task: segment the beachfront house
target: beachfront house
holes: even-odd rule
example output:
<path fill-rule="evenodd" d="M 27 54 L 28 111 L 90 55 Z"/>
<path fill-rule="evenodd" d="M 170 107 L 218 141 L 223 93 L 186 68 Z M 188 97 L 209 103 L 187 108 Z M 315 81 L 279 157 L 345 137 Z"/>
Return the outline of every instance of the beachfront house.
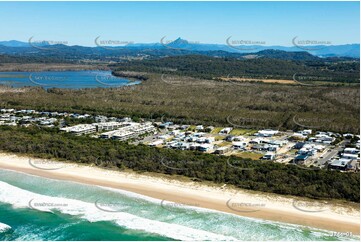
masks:
<path fill-rule="evenodd" d="M 339 159 L 333 160 L 328 166 L 329 169 L 339 170 L 343 170 L 344 171 L 350 169 L 352 169 L 352 167 L 351 163 L 352 159 L 341 158 Z"/>
<path fill-rule="evenodd" d="M 294 158 L 294 162 L 297 164 L 304 164 L 304 162 L 310 157 L 306 154 L 301 154 L 303 155 L 299 155 Z"/>
<path fill-rule="evenodd" d="M 208 152 L 214 149 L 214 146 L 211 144 L 201 144 L 200 146 L 199 144 L 198 150 L 202 152 Z"/>
<path fill-rule="evenodd" d="M 275 157 L 275 153 L 271 152 L 267 152 L 261 159 L 266 160 L 274 160 L 276 156 Z"/>
<path fill-rule="evenodd" d="M 214 153 L 217 154 L 224 154 L 230 151 L 230 147 L 224 146 L 222 147 L 220 147 L 216 149 Z"/>

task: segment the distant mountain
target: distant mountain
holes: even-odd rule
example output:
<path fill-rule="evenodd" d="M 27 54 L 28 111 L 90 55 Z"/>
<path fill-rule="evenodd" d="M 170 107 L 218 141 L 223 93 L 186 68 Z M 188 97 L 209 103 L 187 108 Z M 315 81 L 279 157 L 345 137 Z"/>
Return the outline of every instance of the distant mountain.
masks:
<path fill-rule="evenodd" d="M 12 40 L 8 41 L 0 41 L 0 45 L 2 45 L 8 47 L 30 47 L 29 43 L 27 42 L 23 42 L 15 40 Z"/>
<path fill-rule="evenodd" d="M 128 45 L 127 47 L 131 48 L 135 46 L 140 47 L 152 47 L 158 49 L 162 47 L 173 49 L 181 49 L 191 51 L 225 51 L 235 53 L 253 53 L 269 49 L 286 51 L 291 52 L 307 52 L 313 55 L 321 57 L 345 57 L 360 58 L 360 44 L 331 45 L 314 45 L 305 47 L 301 46 L 283 46 L 247 45 L 232 45 L 229 40 L 227 44 L 209 44 L 193 43 L 189 41 L 185 40 L 181 38 L 177 38 L 177 39 L 169 43 L 161 40 L 161 45 L 157 44 L 144 44 Z"/>
<path fill-rule="evenodd" d="M 324 58 L 331 57 L 343 57 L 360 58 L 360 45 L 356 44 L 321 46 L 307 46 L 307 48 L 300 46 L 291 46 L 293 47 L 279 46 L 247 45 L 231 45 L 228 41 L 228 44 L 208 44 L 194 43 L 178 37 L 176 40 L 167 42 L 163 37 L 159 43 L 149 43 L 145 44 L 139 43 L 133 43 L 123 46 L 101 46 L 93 47 L 60 45 L 50 45 L 47 43 L 28 43 L 15 40 L 5 41 L 0 41 L 0 54 L 17 55 L 46 55 L 50 53 L 43 53 L 42 50 L 51 50 L 51 55 L 61 56 L 78 59 L 82 57 L 91 59 L 94 56 L 101 56 L 118 57 L 121 55 L 141 55 L 158 57 L 167 56 L 198 54 L 217 57 L 252 58 L 270 58 L 296 60 L 314 60 L 318 57 Z"/>

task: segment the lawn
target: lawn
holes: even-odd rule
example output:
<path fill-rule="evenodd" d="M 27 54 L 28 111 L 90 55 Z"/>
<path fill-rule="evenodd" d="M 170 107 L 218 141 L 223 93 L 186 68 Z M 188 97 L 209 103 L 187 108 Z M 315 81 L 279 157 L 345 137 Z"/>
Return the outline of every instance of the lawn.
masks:
<path fill-rule="evenodd" d="M 252 135 L 257 132 L 257 130 L 245 129 L 240 129 L 236 128 L 234 129 L 229 133 L 232 135 L 238 136 L 239 135 Z"/>
<path fill-rule="evenodd" d="M 217 144 L 219 147 L 228 146 L 232 145 L 232 142 L 224 142 Z"/>
<path fill-rule="evenodd" d="M 209 133 L 213 134 L 217 134 L 224 128 L 222 127 L 216 127 Z"/>
<path fill-rule="evenodd" d="M 262 154 L 255 153 L 249 152 L 240 152 L 242 153 L 238 153 L 234 154 L 235 156 L 247 159 L 258 160 L 264 155 Z"/>

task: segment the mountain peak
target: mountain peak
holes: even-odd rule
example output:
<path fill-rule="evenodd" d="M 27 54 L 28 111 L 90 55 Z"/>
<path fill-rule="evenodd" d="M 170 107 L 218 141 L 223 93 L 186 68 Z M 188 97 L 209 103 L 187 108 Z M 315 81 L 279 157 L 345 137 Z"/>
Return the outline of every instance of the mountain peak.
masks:
<path fill-rule="evenodd" d="M 8 41 L 0 41 L 0 45 L 2 45 L 8 47 L 28 47 L 29 45 L 29 43 L 16 40 L 10 40 Z"/>
<path fill-rule="evenodd" d="M 183 39 L 180 37 L 177 38 L 177 39 L 171 42 L 171 43 L 178 44 L 188 44 L 189 42 L 187 40 Z"/>

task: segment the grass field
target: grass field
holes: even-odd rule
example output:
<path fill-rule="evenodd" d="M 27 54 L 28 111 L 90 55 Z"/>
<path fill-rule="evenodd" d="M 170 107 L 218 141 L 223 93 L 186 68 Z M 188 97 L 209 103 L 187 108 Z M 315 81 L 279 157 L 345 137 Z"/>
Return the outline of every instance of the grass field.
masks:
<path fill-rule="evenodd" d="M 258 160 L 264 155 L 256 153 L 248 152 L 240 152 L 242 153 L 238 153 L 234 154 L 235 156 L 247 159 Z"/>
<path fill-rule="evenodd" d="M 247 129 L 240 129 L 236 128 L 234 129 L 229 133 L 232 135 L 236 135 L 234 136 L 241 135 L 252 135 L 257 132 L 257 130 Z"/>

